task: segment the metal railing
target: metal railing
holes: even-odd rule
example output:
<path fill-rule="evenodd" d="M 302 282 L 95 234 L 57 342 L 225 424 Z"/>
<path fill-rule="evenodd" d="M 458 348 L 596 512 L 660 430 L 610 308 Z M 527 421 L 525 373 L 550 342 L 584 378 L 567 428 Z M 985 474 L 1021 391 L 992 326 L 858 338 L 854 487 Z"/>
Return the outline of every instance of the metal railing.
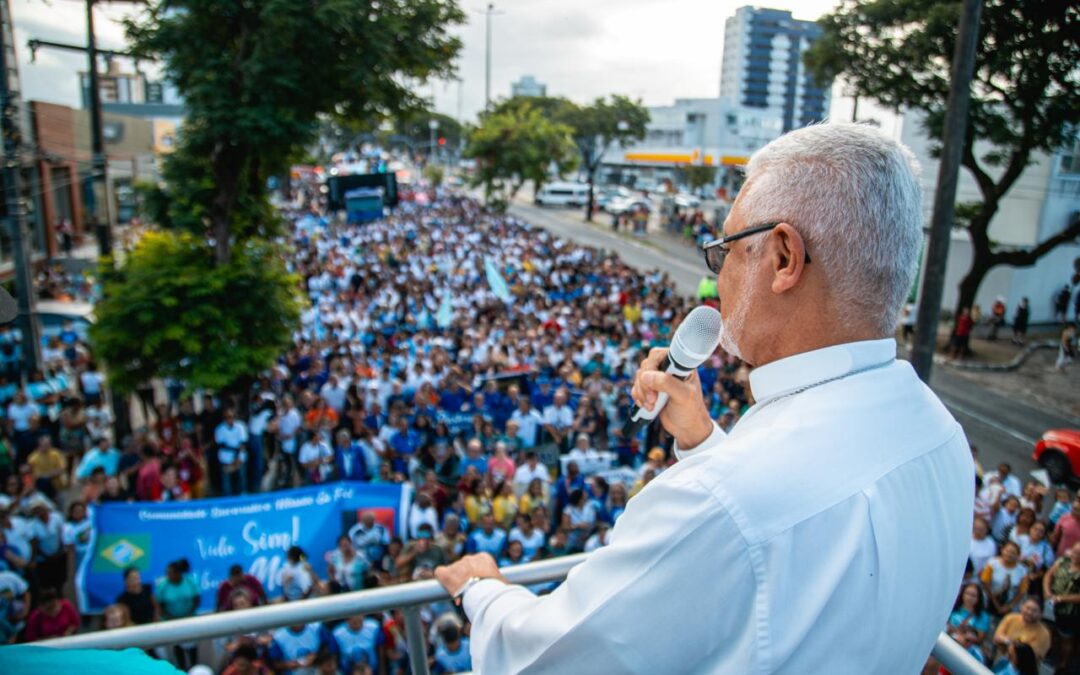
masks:
<path fill-rule="evenodd" d="M 424 636 L 419 613 L 421 605 L 448 600 L 448 593 L 433 579 L 381 588 L 340 594 L 308 600 L 198 616 L 147 625 L 82 634 L 35 643 L 42 646 L 66 649 L 99 649 L 148 648 L 265 630 L 288 626 L 346 618 L 350 616 L 400 608 L 404 610 L 409 659 L 414 675 L 428 675 Z M 512 583 L 526 585 L 564 580 L 571 568 L 584 561 L 588 554 L 578 554 L 501 569 L 502 574 Z M 987 675 L 992 672 L 980 664 L 957 643 L 942 632 L 933 648 L 932 655 L 954 675 Z"/>

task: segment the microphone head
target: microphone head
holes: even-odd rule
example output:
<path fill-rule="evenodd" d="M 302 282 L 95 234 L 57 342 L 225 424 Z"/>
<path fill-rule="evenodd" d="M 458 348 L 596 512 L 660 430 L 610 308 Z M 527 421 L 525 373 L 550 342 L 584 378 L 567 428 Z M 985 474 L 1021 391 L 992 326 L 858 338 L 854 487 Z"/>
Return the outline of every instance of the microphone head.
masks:
<path fill-rule="evenodd" d="M 679 325 L 672 340 L 669 351 L 669 359 L 680 366 L 689 369 L 696 368 L 714 353 L 720 342 L 722 323 L 721 315 L 716 309 L 706 306 L 699 306 L 690 312 Z"/>

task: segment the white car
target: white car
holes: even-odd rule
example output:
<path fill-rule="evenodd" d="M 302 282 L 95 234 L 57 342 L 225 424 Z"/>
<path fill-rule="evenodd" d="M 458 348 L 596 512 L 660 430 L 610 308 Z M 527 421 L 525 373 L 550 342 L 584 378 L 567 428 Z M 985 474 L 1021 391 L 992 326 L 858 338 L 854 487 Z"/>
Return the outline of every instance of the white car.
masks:
<path fill-rule="evenodd" d="M 653 204 L 651 200 L 645 197 L 637 196 L 633 196 L 626 198 L 620 198 L 614 199 L 608 203 L 605 209 L 608 213 L 617 215 L 632 211 L 640 207 L 644 207 L 650 213 L 653 209 Z"/>
<path fill-rule="evenodd" d="M 555 182 L 543 186 L 535 198 L 535 203 L 539 206 L 565 206 L 580 207 L 585 205 L 588 200 L 588 185 L 583 183 Z"/>

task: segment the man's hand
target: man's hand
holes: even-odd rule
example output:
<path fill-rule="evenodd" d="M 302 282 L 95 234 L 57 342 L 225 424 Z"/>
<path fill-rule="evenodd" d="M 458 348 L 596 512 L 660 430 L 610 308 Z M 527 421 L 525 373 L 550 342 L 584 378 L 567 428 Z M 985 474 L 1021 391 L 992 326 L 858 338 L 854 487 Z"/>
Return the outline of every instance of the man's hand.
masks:
<path fill-rule="evenodd" d="M 490 554 L 481 553 L 467 556 L 449 566 L 440 566 L 435 569 L 435 577 L 451 596 L 456 595 L 470 577 L 491 578 L 508 583 L 499 571 L 496 561 Z"/>
<path fill-rule="evenodd" d="M 659 371 L 659 367 L 669 351 L 664 348 L 654 348 L 640 365 L 634 379 L 631 395 L 637 405 L 651 411 L 657 402 L 660 393 L 667 393 L 670 399 L 659 416 L 664 429 L 674 437 L 680 449 L 689 450 L 701 444 L 713 432 L 713 424 L 703 397 L 696 368 L 685 381 L 667 373 Z"/>

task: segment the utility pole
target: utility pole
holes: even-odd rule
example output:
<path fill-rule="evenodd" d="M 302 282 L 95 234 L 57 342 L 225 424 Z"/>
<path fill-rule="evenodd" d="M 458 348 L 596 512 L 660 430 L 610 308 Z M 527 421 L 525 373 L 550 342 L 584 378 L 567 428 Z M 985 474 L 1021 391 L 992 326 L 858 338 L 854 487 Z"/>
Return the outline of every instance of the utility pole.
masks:
<path fill-rule="evenodd" d="M 491 95 L 490 97 L 491 75 L 492 30 L 491 22 L 494 11 L 494 3 L 489 3 L 487 7 L 486 18 L 486 45 L 485 68 L 485 112 L 490 111 Z"/>
<path fill-rule="evenodd" d="M 100 257 L 110 256 L 112 247 L 111 218 L 107 180 L 107 163 L 104 149 L 100 92 L 97 64 L 97 50 L 94 26 L 94 5 L 96 0 L 86 0 L 88 73 L 92 155 L 91 192 L 93 199 L 90 211 L 91 221 L 97 238 Z"/>
<path fill-rule="evenodd" d="M 929 382 L 936 344 L 951 230 L 953 225 L 958 176 L 965 137 L 970 99 L 970 83 L 973 75 L 982 5 L 982 0 L 964 0 L 951 71 L 951 85 L 946 107 L 942 150 L 930 228 L 925 270 L 920 296 L 911 361 L 916 372 L 924 382 Z"/>
<path fill-rule="evenodd" d="M 33 315 L 34 303 L 33 282 L 22 180 L 22 131 L 19 119 L 20 111 L 20 88 L 14 46 L 12 14 L 9 0 L 3 0 L 0 6 L 2 30 L 0 49 L 0 131 L 3 141 L 3 187 L 5 194 L 6 223 L 11 241 L 18 313 L 16 324 L 21 333 L 23 363 L 27 373 L 40 369 L 40 336 Z"/>

